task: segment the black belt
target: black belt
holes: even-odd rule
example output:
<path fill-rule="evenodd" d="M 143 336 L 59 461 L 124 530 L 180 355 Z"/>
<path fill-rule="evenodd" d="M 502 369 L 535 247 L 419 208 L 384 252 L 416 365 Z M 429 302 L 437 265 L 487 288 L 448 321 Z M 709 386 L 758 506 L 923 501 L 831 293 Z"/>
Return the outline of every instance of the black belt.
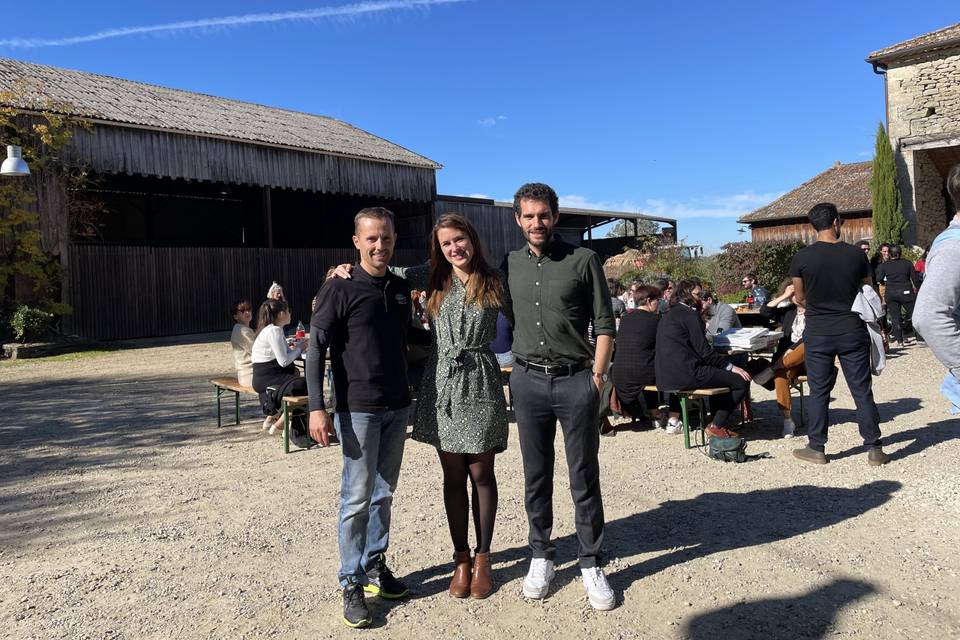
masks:
<path fill-rule="evenodd" d="M 546 375 L 551 376 L 573 375 L 575 373 L 588 368 L 589 363 L 582 363 L 566 365 L 558 364 L 544 364 L 529 362 L 520 357 L 515 355 L 514 358 L 515 363 L 528 370 L 533 370 Z"/>

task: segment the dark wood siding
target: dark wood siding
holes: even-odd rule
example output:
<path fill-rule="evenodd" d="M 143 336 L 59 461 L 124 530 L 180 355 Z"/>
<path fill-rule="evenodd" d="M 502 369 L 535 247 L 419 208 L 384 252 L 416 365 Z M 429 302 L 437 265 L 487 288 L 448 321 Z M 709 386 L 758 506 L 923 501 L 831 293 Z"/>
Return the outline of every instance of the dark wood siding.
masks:
<path fill-rule="evenodd" d="M 73 162 L 87 165 L 98 172 L 121 173 L 308 190 L 321 192 L 383 197 L 398 200 L 430 202 L 436 194 L 434 169 L 308 152 L 185 134 L 99 124 L 90 130 L 77 129 L 69 156 Z"/>
<path fill-rule="evenodd" d="M 318 290 L 329 266 L 356 260 L 354 248 L 332 249 L 263 249 L 206 247 L 202 248 L 77 245 L 72 248 L 70 258 L 72 316 L 66 319 L 70 331 L 83 336 L 106 340 L 196 333 L 231 329 L 233 323 L 228 310 L 237 298 L 249 298 L 256 309 L 263 300 L 272 281 L 276 280 L 284 287 L 285 295 L 292 307 L 293 322 L 308 322 L 310 302 Z M 422 262 L 422 252 L 400 250 L 395 257 L 394 263 L 408 265 Z"/>

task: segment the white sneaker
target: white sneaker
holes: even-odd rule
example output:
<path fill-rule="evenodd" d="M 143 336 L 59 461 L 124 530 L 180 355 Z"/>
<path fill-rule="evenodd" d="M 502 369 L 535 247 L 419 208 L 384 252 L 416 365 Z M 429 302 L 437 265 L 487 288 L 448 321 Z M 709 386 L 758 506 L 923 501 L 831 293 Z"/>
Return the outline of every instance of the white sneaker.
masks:
<path fill-rule="evenodd" d="M 783 428 L 782 434 L 783 438 L 788 439 L 793 437 L 796 428 L 795 424 L 792 420 L 792 418 L 785 418 Z"/>
<path fill-rule="evenodd" d="M 773 378 L 774 374 L 773 369 L 768 367 L 754 376 L 753 377 L 753 382 L 759 385 L 763 385 Z"/>
<path fill-rule="evenodd" d="M 261 430 L 267 430 L 275 423 L 276 419 L 274 416 L 267 416 L 262 423 Z"/>
<path fill-rule="evenodd" d="M 537 600 L 545 598 L 548 593 L 551 582 L 555 574 L 553 561 L 545 558 L 532 558 L 528 572 L 523 582 L 522 591 L 524 597 Z"/>
<path fill-rule="evenodd" d="M 678 419 L 674 418 L 670 418 L 667 423 L 664 431 L 668 434 L 678 434 L 682 432 L 683 428 L 682 423 Z"/>
<path fill-rule="evenodd" d="M 600 567 L 581 568 L 583 581 L 587 594 L 590 603 L 593 608 L 599 610 L 609 610 L 614 608 L 615 604 L 615 596 L 613 591 L 609 585 L 603 572 Z"/>

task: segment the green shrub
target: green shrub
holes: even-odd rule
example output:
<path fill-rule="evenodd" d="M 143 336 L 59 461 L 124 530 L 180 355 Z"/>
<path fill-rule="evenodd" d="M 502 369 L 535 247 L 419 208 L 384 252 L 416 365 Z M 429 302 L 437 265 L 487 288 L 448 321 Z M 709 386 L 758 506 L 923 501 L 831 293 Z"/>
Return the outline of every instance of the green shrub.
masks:
<path fill-rule="evenodd" d="M 741 279 L 746 274 L 752 272 L 757 275 L 758 283 L 772 292 L 778 288 L 782 280 L 787 277 L 790 263 L 795 253 L 805 246 L 802 242 L 770 241 L 772 242 L 735 242 L 722 246 L 723 252 L 716 257 L 716 266 L 715 277 L 716 289 L 722 296 L 735 294 L 741 290 Z"/>
<path fill-rule="evenodd" d="M 913 263 L 920 259 L 924 252 L 924 248 L 917 246 L 903 246 L 901 257 Z"/>
<path fill-rule="evenodd" d="M 10 325 L 15 339 L 21 343 L 39 340 L 47 337 L 54 316 L 44 311 L 23 305 L 17 308 L 10 320 Z"/>

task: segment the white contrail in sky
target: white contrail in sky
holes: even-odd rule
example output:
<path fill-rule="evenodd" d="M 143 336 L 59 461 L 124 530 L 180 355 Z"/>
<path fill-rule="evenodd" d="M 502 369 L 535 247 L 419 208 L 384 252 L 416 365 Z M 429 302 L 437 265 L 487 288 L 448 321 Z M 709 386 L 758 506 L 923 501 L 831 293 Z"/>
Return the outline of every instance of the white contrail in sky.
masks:
<path fill-rule="evenodd" d="M 466 0 L 372 0 L 345 5 L 281 12 L 239 15 L 184 21 L 163 24 L 109 29 L 83 35 L 59 38 L 0 38 L 0 47 L 19 48 L 34 48 L 71 45 L 142 34 L 171 33 L 219 27 L 230 27 L 269 23 L 301 21 L 313 21 L 332 18 L 347 18 L 399 10 L 407 10 L 445 4 L 461 2 Z"/>

